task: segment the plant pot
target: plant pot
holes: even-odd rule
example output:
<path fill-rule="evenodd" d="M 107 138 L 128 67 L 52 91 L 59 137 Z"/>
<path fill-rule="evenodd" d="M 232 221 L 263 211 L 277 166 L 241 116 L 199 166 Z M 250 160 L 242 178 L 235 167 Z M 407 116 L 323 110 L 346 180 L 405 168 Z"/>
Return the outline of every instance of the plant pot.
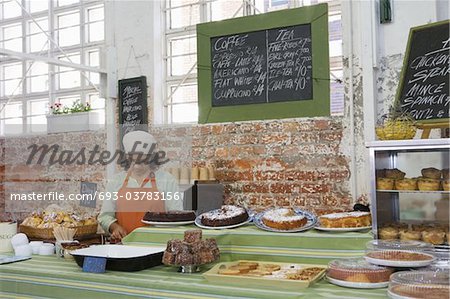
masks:
<path fill-rule="evenodd" d="M 103 126 L 100 122 L 99 112 L 89 111 L 91 112 L 82 112 L 67 114 L 59 114 L 47 115 L 47 132 L 50 133 L 75 132 L 76 131 L 92 131 L 100 129 Z"/>

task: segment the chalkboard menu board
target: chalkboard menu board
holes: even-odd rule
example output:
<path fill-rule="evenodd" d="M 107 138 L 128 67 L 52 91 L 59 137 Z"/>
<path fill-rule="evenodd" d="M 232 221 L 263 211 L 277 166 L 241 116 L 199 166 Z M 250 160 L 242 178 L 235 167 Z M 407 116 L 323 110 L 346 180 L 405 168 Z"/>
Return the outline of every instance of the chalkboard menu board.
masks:
<path fill-rule="evenodd" d="M 81 201 L 80 200 L 80 205 L 82 206 L 94 208 L 96 207 L 96 200 L 97 184 L 95 183 L 85 182 L 81 182 L 80 194 L 84 195 Z"/>
<path fill-rule="evenodd" d="M 197 24 L 197 50 L 199 123 L 305 117 L 330 116 L 330 81 L 329 62 L 328 5 L 324 3 L 309 6 L 201 24 Z"/>
<path fill-rule="evenodd" d="M 445 21 L 412 28 L 410 32 L 408 44 L 401 77 L 400 87 L 397 95 L 397 99 L 400 103 L 402 110 L 410 113 L 415 120 L 422 121 L 441 121 L 449 118 L 450 98 L 450 75 L 450 46 L 449 21 Z"/>
<path fill-rule="evenodd" d="M 312 99 L 312 71 L 311 28 L 310 24 L 301 25 L 216 37 L 211 38 L 212 74 L 212 106 L 220 106 L 274 102 Z"/>
<path fill-rule="evenodd" d="M 119 80 L 118 86 L 119 88 L 119 122 L 121 125 L 121 134 L 122 136 L 131 131 L 138 130 L 143 130 L 148 122 L 147 113 L 147 85 L 145 76 L 141 76 L 141 77 Z"/>

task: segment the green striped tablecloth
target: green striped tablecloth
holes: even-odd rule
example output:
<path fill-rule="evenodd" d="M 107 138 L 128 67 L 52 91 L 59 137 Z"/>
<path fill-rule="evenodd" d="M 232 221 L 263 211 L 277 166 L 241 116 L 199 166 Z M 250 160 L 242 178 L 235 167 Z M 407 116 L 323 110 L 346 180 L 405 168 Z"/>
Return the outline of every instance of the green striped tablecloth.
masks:
<path fill-rule="evenodd" d="M 218 230 L 203 230 L 203 236 L 207 238 L 215 238 L 222 253 L 233 260 L 242 259 L 265 260 L 284 262 L 304 262 L 322 264 L 327 264 L 331 259 L 355 256 L 363 256 L 366 243 L 373 238 L 371 232 L 356 232 L 334 233 L 325 232 L 314 230 L 296 233 L 276 233 L 263 231 L 251 225 L 247 225 L 236 229 Z M 123 240 L 123 243 L 131 245 L 157 245 L 166 244 L 168 240 L 175 238 L 183 238 L 183 234 L 185 230 L 194 228 L 196 226 L 183 226 L 170 228 L 146 227 L 136 229 Z"/>
<path fill-rule="evenodd" d="M 371 299 L 386 298 L 386 289 L 368 290 L 349 289 L 332 285 L 323 280 L 306 289 L 300 289 L 296 291 L 285 291 L 268 287 L 267 289 L 221 285 L 210 283 L 204 279 L 201 274 L 183 274 L 177 273 L 175 268 L 160 266 L 142 271 L 133 273 L 115 272 L 109 271 L 103 274 L 84 273 L 74 262 L 50 256 L 34 256 L 31 260 L 10 264 L 0 265 L 0 298 L 42 298 L 87 299 L 106 298 L 110 299 L 129 298 L 188 298 L 192 299 L 215 298 L 265 298 L 269 299 L 280 298 L 304 298 L 313 299 L 328 298 L 357 299 L 366 298 Z"/>

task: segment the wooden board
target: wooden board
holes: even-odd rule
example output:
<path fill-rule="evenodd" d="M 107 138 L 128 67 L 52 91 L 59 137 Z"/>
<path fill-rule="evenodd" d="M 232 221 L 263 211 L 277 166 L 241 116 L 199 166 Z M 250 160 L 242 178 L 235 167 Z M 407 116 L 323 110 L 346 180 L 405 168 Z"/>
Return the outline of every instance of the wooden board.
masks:
<path fill-rule="evenodd" d="M 414 119 L 420 123 L 441 122 L 448 122 L 449 118 L 450 90 L 450 70 L 449 66 L 450 54 L 450 36 L 449 31 L 450 21 L 449 20 L 411 28 L 409 35 L 408 42 L 396 98 L 399 103 L 402 110 L 410 113 Z"/>
<path fill-rule="evenodd" d="M 318 5 L 286 10 L 216 22 L 197 24 L 198 71 L 199 123 L 298 117 L 330 116 L 330 85 L 328 39 L 328 8 L 326 3 Z"/>

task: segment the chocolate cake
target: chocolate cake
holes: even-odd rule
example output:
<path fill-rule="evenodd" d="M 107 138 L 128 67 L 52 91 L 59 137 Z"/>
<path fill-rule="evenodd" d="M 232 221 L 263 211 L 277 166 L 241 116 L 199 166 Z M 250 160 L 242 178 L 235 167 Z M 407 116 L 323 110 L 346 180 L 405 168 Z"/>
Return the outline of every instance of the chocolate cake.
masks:
<path fill-rule="evenodd" d="M 214 227 L 227 226 L 233 225 L 241 223 L 245 221 L 249 218 L 247 211 L 243 208 L 237 206 L 229 205 L 224 205 L 219 209 L 215 210 L 202 214 L 201 219 L 201 223 L 206 226 Z"/>
<path fill-rule="evenodd" d="M 196 217 L 195 212 L 193 211 L 185 211 L 181 210 L 179 211 L 155 212 L 146 212 L 143 219 L 144 221 L 161 222 L 175 222 L 190 221 L 194 221 Z"/>

